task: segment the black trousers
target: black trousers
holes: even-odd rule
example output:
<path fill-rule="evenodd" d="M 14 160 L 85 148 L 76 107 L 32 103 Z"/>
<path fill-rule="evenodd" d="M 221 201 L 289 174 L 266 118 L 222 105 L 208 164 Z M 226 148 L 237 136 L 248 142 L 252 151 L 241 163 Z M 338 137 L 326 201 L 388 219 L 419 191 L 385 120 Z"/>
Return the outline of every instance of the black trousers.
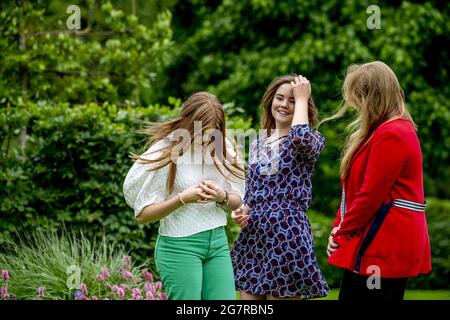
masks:
<path fill-rule="evenodd" d="M 367 282 L 369 276 L 360 275 L 345 269 L 340 289 L 339 296 L 339 301 L 375 301 L 373 300 L 382 301 L 401 301 L 403 300 L 408 278 L 380 278 L 380 288 L 369 289 Z M 372 284 L 372 281 L 368 282 Z"/>

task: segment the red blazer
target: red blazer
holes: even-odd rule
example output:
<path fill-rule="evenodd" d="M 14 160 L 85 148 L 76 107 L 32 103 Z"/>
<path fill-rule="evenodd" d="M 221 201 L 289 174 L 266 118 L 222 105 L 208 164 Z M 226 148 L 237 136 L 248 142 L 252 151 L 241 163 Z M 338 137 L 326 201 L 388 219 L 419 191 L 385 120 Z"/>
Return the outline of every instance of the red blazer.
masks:
<path fill-rule="evenodd" d="M 337 212 L 333 227 L 340 227 L 333 237 L 340 246 L 338 250 L 334 252 L 328 260 L 330 264 L 366 275 L 373 275 L 373 270 L 368 266 L 375 265 L 380 267 L 381 277 L 392 278 L 412 277 L 431 271 L 431 261 L 430 246 L 425 213 L 394 206 L 390 208 L 378 231 L 362 255 L 360 250 L 362 242 L 368 235 L 368 231 L 374 223 L 377 212 L 384 204 L 389 203 L 396 199 L 402 199 L 424 204 L 422 164 L 422 154 L 418 138 L 413 124 L 403 119 L 397 119 L 383 123 L 377 128 L 369 140 L 356 152 L 351 161 L 349 170 L 341 183 L 345 190 L 345 203 L 346 211 L 341 222 L 341 207 Z M 358 259 L 360 268 L 356 268 Z"/>

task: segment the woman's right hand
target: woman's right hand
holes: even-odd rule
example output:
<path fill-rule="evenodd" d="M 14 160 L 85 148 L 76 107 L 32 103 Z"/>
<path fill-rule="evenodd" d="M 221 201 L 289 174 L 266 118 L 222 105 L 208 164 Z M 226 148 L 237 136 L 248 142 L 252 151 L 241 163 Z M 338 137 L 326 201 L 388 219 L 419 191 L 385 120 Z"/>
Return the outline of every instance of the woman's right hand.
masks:
<path fill-rule="evenodd" d="M 291 87 L 293 92 L 294 98 L 296 102 L 301 101 L 308 101 L 308 100 L 311 95 L 311 86 L 309 80 L 305 77 L 304 77 L 300 75 L 295 77 L 294 81 L 291 81 Z"/>
<path fill-rule="evenodd" d="M 200 194 L 202 193 L 202 189 L 200 187 L 200 182 L 196 184 L 192 185 L 184 190 L 179 195 L 186 204 L 188 203 L 192 203 L 196 202 L 201 199 L 203 199 L 201 195 Z"/>
<path fill-rule="evenodd" d="M 241 227 L 241 229 L 243 229 L 247 226 L 249 217 L 250 207 L 244 204 L 243 203 L 240 208 L 234 211 L 232 211 L 231 216 L 233 221 Z"/>

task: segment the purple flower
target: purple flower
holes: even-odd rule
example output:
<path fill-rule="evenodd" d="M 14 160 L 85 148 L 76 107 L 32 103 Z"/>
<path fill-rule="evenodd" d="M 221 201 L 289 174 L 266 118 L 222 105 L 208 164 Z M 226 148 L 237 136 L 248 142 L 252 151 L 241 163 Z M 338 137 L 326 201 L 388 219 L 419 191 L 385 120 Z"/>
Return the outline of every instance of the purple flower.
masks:
<path fill-rule="evenodd" d="M 125 292 L 122 288 L 118 288 L 117 293 L 120 299 L 123 299 L 125 296 Z"/>
<path fill-rule="evenodd" d="M 146 283 L 144 286 L 144 290 L 147 292 L 151 292 L 153 294 L 155 293 L 155 289 L 154 286 L 149 283 Z"/>
<path fill-rule="evenodd" d="M 133 274 L 132 273 L 128 271 L 124 271 L 122 274 L 126 279 L 131 280 L 133 278 Z"/>
<path fill-rule="evenodd" d="M 154 300 L 154 295 L 151 291 L 147 291 L 146 294 L 146 300 Z"/>
<path fill-rule="evenodd" d="M 110 276 L 110 274 L 108 268 L 104 268 L 101 270 L 102 276 L 103 274 L 104 279 L 108 279 Z"/>
<path fill-rule="evenodd" d="M 98 297 L 94 295 L 93 297 L 92 295 L 92 300 L 98 300 Z"/>
<path fill-rule="evenodd" d="M 97 279 L 99 282 L 103 282 L 104 281 L 104 277 L 103 274 L 99 274 L 97 275 Z"/>
<path fill-rule="evenodd" d="M 9 273 L 8 270 L 4 269 L 2 271 L 2 277 L 4 281 L 8 281 L 9 277 Z"/>
<path fill-rule="evenodd" d="M 8 290 L 9 289 L 5 286 L 2 286 L 0 290 L 0 296 L 5 298 L 9 297 Z"/>
<path fill-rule="evenodd" d="M 144 272 L 144 276 L 145 280 L 149 282 L 153 282 L 153 277 L 152 273 L 149 272 L 145 270 Z"/>
<path fill-rule="evenodd" d="M 108 283 L 105 284 L 105 289 L 108 290 L 112 289 L 111 288 L 111 285 Z"/>
<path fill-rule="evenodd" d="M 77 300 L 84 294 L 80 291 L 75 291 L 74 294 L 75 300 Z"/>
<path fill-rule="evenodd" d="M 136 294 L 140 295 L 141 294 L 141 290 L 138 288 L 133 288 L 132 291 L 133 294 Z"/>
<path fill-rule="evenodd" d="M 163 300 L 167 300 L 167 296 L 166 292 L 162 292 L 161 295 L 161 299 Z"/>
<path fill-rule="evenodd" d="M 158 290 L 162 289 L 162 283 L 159 281 L 158 280 L 155 284 L 155 289 Z"/>
<path fill-rule="evenodd" d="M 86 285 L 87 284 L 82 283 L 80 286 L 80 289 L 83 294 L 86 295 L 88 294 L 88 289 Z"/>
<path fill-rule="evenodd" d="M 133 293 L 132 298 L 132 300 L 142 300 L 142 296 L 140 295 L 134 295 Z"/>
<path fill-rule="evenodd" d="M 39 287 L 38 290 L 38 296 L 42 298 L 43 297 L 44 297 L 46 289 L 44 288 L 46 287 Z"/>
<path fill-rule="evenodd" d="M 141 294 L 141 290 L 138 288 L 133 288 L 132 291 L 132 299 L 135 300 L 141 300 L 142 298 Z"/>
<path fill-rule="evenodd" d="M 122 284 L 119 285 L 119 288 L 123 289 L 125 292 L 128 291 L 129 288 L 128 285 L 122 283 Z"/>
<path fill-rule="evenodd" d="M 118 293 L 117 292 L 119 288 L 119 286 L 115 285 L 112 286 L 112 290 L 114 293 Z"/>
<path fill-rule="evenodd" d="M 102 299 L 104 300 L 111 300 L 107 297 L 106 297 L 104 298 Z"/>

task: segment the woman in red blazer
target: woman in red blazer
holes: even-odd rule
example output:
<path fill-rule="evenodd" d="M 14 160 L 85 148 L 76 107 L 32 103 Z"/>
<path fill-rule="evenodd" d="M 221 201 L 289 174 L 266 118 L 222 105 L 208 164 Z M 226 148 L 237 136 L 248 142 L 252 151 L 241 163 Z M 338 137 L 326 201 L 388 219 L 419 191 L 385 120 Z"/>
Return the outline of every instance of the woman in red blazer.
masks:
<path fill-rule="evenodd" d="M 351 106 L 357 110 L 358 118 L 353 124 L 358 128 L 349 138 L 344 149 L 341 167 L 341 183 L 342 195 L 341 204 L 334 222 L 327 249 L 330 264 L 345 269 L 339 296 L 339 300 L 371 299 L 394 300 L 402 300 L 406 286 L 407 278 L 431 272 L 430 246 L 425 215 L 421 149 L 416 131 L 416 127 L 406 107 L 402 90 L 394 73 L 386 64 L 377 61 L 349 68 L 343 86 L 344 104 L 337 114 L 325 121 L 339 117 Z"/>

